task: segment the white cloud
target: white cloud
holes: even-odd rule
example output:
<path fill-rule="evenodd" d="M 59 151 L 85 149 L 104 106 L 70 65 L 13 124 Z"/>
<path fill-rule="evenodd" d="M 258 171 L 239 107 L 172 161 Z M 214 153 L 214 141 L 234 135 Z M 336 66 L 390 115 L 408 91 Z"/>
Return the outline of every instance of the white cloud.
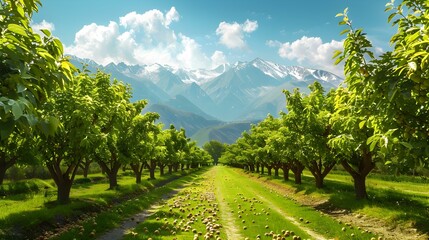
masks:
<path fill-rule="evenodd" d="M 219 66 L 219 65 L 227 63 L 227 60 L 225 54 L 221 51 L 215 51 L 211 57 L 212 64 L 212 68 Z"/>
<path fill-rule="evenodd" d="M 130 64 L 138 64 L 142 65 L 155 63 L 164 64 L 176 67 L 183 67 L 192 69 L 201 68 L 208 68 L 212 66 L 212 59 L 205 54 L 200 44 L 195 40 L 181 33 L 177 33 L 171 28 L 171 24 L 180 20 L 180 15 L 173 6 L 168 12 L 164 13 L 156 9 L 151 10 L 140 14 L 136 12 L 131 12 L 119 18 L 118 22 L 112 21 L 107 25 L 100 25 L 93 23 L 85 26 L 76 33 L 74 43 L 65 48 L 66 53 L 74 55 L 83 58 L 89 58 L 101 64 L 105 65 L 112 62 L 116 63 L 123 62 Z"/>
<path fill-rule="evenodd" d="M 323 43 L 322 39 L 318 37 L 307 37 L 305 36 L 293 42 L 282 43 L 279 48 L 278 53 L 280 57 L 285 58 L 291 60 L 296 60 L 300 64 L 305 65 L 309 67 L 318 68 L 325 70 L 330 71 L 340 76 L 343 76 L 343 64 L 334 65 L 334 59 L 332 59 L 333 53 L 336 50 L 343 50 L 343 42 L 333 40 L 330 42 Z M 273 42 L 266 43 L 270 46 L 274 46 L 275 41 L 271 41 Z"/>
<path fill-rule="evenodd" d="M 279 47 L 279 49 L 282 45 L 283 44 L 279 41 L 275 40 L 268 40 L 267 42 L 266 40 L 266 45 L 270 47 Z"/>
<path fill-rule="evenodd" d="M 31 26 L 33 30 L 34 31 L 40 35 L 44 35 L 43 34 L 41 31 L 42 29 L 46 29 L 50 31 L 51 32 L 55 30 L 55 28 L 54 24 L 46 21 L 47 20 L 42 20 L 42 22 L 38 23 L 31 24 Z"/>
<path fill-rule="evenodd" d="M 180 34 L 181 44 L 183 48 L 179 54 L 177 55 L 177 59 L 181 62 L 183 67 L 188 68 L 204 68 L 211 65 L 210 60 L 202 51 L 200 45 L 193 39 Z"/>
<path fill-rule="evenodd" d="M 220 43 L 231 49 L 241 49 L 246 47 L 246 43 L 244 39 L 244 33 L 250 33 L 255 31 L 258 27 L 257 21 L 246 20 L 242 25 L 236 22 L 233 23 L 221 22 L 216 30 L 216 34 L 220 36 Z"/>
<path fill-rule="evenodd" d="M 243 25 L 243 31 L 247 33 L 250 33 L 254 31 L 258 28 L 258 24 L 257 21 L 250 21 L 248 18 Z"/>

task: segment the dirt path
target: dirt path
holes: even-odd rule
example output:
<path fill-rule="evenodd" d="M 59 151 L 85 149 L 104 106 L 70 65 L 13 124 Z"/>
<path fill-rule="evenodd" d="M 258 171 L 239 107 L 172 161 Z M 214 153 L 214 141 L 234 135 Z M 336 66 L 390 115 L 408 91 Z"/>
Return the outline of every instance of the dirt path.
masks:
<path fill-rule="evenodd" d="M 140 223 L 144 221 L 149 217 L 158 211 L 159 208 L 161 208 L 165 201 L 169 199 L 179 192 L 179 191 L 186 186 L 181 187 L 173 190 L 167 194 L 166 194 L 156 203 L 152 205 L 147 209 L 139 213 L 134 215 L 128 219 L 123 222 L 120 227 L 111 230 L 98 238 L 98 240 L 117 240 L 122 239 L 124 235 L 126 235 L 129 231 L 133 229 Z"/>
<path fill-rule="evenodd" d="M 216 192 L 219 204 L 219 209 L 220 207 L 221 218 L 224 224 L 223 225 L 227 235 L 227 238 L 232 240 L 233 239 L 244 239 L 239 232 L 239 230 L 235 224 L 234 223 L 234 217 L 232 213 L 231 212 L 231 208 L 227 205 L 220 189 L 218 185 L 217 184 Z"/>

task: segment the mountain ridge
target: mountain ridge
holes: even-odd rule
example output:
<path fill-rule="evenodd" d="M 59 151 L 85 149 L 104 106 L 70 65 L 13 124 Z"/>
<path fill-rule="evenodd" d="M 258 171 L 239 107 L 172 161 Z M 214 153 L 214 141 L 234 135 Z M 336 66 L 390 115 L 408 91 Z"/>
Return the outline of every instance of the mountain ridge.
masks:
<path fill-rule="evenodd" d="M 162 110 L 166 117 L 161 116 L 165 125 L 175 124 L 177 128 L 186 126 L 193 129 L 189 132 L 195 133 L 204 128 L 214 127 L 211 121 L 216 121 L 220 124 L 231 122 L 237 122 L 245 120 L 249 122 L 264 118 L 269 114 L 277 117 L 280 111 L 285 111 L 285 97 L 283 93 L 284 89 L 291 91 L 295 88 L 300 88 L 301 92 L 308 93 L 308 85 L 316 81 L 322 84 L 326 91 L 337 87 L 344 79 L 324 70 L 307 68 L 298 66 L 287 66 L 257 58 L 248 62 L 237 62 L 233 64 L 224 64 L 212 69 L 185 69 L 158 64 L 142 65 L 128 65 L 124 63 L 112 63 L 102 66 L 89 59 L 81 59 L 72 56 L 70 61 L 77 66 L 81 63 L 85 64 L 87 69 L 93 71 L 100 69 L 112 75 L 112 77 L 130 84 L 133 90 L 133 96 L 132 100 L 147 99 L 149 103 L 147 108 Z M 219 132 L 216 136 L 222 136 Z M 226 136 L 225 139 L 233 139 Z"/>

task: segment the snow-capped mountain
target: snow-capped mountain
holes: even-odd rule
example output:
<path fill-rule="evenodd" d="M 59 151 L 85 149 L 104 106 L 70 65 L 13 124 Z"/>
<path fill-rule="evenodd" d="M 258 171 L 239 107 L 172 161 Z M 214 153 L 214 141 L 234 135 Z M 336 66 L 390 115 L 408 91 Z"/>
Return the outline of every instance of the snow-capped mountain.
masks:
<path fill-rule="evenodd" d="M 339 77 L 326 71 L 306 68 L 297 66 L 286 66 L 263 60 L 259 58 L 249 62 L 238 62 L 234 64 L 225 64 L 213 69 L 201 69 L 193 70 L 176 68 L 159 64 L 145 65 L 129 65 L 122 63 L 116 64 L 112 63 L 105 66 L 98 65 L 90 60 L 84 60 L 72 57 L 72 62 L 79 66 L 78 62 L 84 62 L 90 70 L 99 68 L 116 78 L 133 85 L 133 99 L 148 99 L 150 104 L 169 104 L 170 107 L 175 108 L 174 104 L 175 100 L 181 111 L 195 113 L 195 109 L 221 121 L 239 121 L 245 119 L 263 119 L 268 114 L 276 115 L 285 108 L 285 99 L 282 89 L 292 90 L 297 87 L 303 92 L 308 92 L 307 86 L 315 81 L 320 82 L 326 90 L 337 87 L 343 80 Z M 179 101 L 187 101 L 186 104 L 180 104 Z"/>

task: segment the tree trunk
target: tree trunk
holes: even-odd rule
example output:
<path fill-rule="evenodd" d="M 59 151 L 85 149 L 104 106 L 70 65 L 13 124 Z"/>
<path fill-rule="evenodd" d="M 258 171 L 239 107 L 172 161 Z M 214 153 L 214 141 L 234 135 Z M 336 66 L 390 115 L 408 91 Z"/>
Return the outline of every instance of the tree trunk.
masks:
<path fill-rule="evenodd" d="M 61 164 L 61 160 L 55 160 L 57 161 L 52 161 L 52 163 L 51 164 L 47 164 L 47 167 L 50 173 L 52 178 L 57 186 L 57 199 L 58 203 L 62 204 L 66 204 L 70 202 L 70 193 L 74 178 L 76 174 L 77 170 L 79 166 L 79 161 L 75 164 L 69 165 L 66 170 L 66 171 L 63 172 L 60 165 Z"/>
<path fill-rule="evenodd" d="M 164 175 L 164 171 L 165 165 L 161 165 L 160 167 L 159 165 L 160 171 L 160 175 L 163 176 Z"/>
<path fill-rule="evenodd" d="M 263 176 L 264 172 L 264 165 L 261 165 L 261 173 Z"/>
<path fill-rule="evenodd" d="M 117 187 L 118 186 L 117 179 L 117 173 L 113 173 L 109 174 L 109 189 L 113 189 Z"/>
<path fill-rule="evenodd" d="M 356 197 L 358 199 L 367 199 L 368 197 L 366 189 L 366 176 L 358 175 L 354 175 L 356 176 L 352 176 L 354 181 L 354 185 Z"/>
<path fill-rule="evenodd" d="M 315 179 L 316 188 L 320 188 L 319 189 L 323 188 L 324 184 L 324 177 L 320 175 L 314 175 Z"/>
<path fill-rule="evenodd" d="M 298 172 L 294 172 L 294 177 L 296 185 L 297 184 L 302 184 L 302 177 L 301 175 L 302 171 Z"/>
<path fill-rule="evenodd" d="M 87 179 L 89 171 L 91 163 L 93 162 L 91 161 L 85 161 L 82 165 L 81 163 L 81 167 L 83 171 L 83 175 L 85 179 L 86 177 Z"/>
<path fill-rule="evenodd" d="M 294 174 L 295 182 L 297 184 L 301 184 L 302 182 L 302 172 L 304 169 L 304 165 L 300 162 L 298 160 L 294 160 L 296 161 L 293 161 L 291 169 Z"/>
<path fill-rule="evenodd" d="M 172 165 L 168 165 L 168 174 L 172 174 L 173 166 Z"/>
<path fill-rule="evenodd" d="M 260 173 L 260 168 L 259 164 L 254 165 L 256 166 L 256 169 L 255 169 L 257 173 Z"/>
<path fill-rule="evenodd" d="M 141 178 L 144 165 L 145 164 L 136 163 L 138 164 L 130 164 L 130 166 L 134 173 L 137 185 L 138 184 L 142 183 L 141 182 Z"/>
<path fill-rule="evenodd" d="M 0 185 L 2 185 L 6 174 L 7 169 L 6 166 L 5 166 L 2 164 L 0 164 Z"/>
<path fill-rule="evenodd" d="M 70 194 L 72 185 L 72 181 L 64 181 L 63 183 L 59 184 L 57 184 L 57 199 L 58 203 L 62 204 L 66 204 L 70 202 Z"/>
<path fill-rule="evenodd" d="M 255 168 L 254 164 L 249 164 L 249 168 L 251 172 L 255 172 Z"/>
<path fill-rule="evenodd" d="M 279 169 L 280 168 L 276 167 L 274 169 L 274 176 L 277 177 L 279 176 Z"/>
<path fill-rule="evenodd" d="M 285 181 L 288 181 L 289 179 L 289 172 L 290 168 L 286 165 L 288 164 L 283 164 L 282 168 L 283 172 L 283 177 Z"/>
<path fill-rule="evenodd" d="M 149 178 L 151 179 L 155 179 L 155 172 L 157 165 L 157 161 L 153 159 L 151 160 L 147 163 L 146 164 L 148 165 L 146 165 L 149 171 Z"/>
<path fill-rule="evenodd" d="M 358 161 L 358 167 L 356 171 L 346 160 L 341 161 L 341 164 L 346 171 L 351 175 L 354 181 L 354 184 L 356 199 L 364 199 L 368 198 L 366 190 L 366 178 L 369 173 L 375 168 L 375 164 L 372 160 L 372 154 L 369 152 L 364 150 L 361 156 L 356 154 L 352 157 L 354 162 Z"/>
<path fill-rule="evenodd" d="M 16 163 L 17 159 L 18 158 L 13 158 L 9 161 L 4 160 L 6 159 L 0 159 L 0 185 L 2 185 L 5 177 L 6 175 L 6 171 Z"/>
<path fill-rule="evenodd" d="M 117 179 L 117 174 L 122 164 L 116 161 L 112 166 L 111 169 L 109 168 L 105 162 L 101 161 L 100 160 L 99 164 L 104 171 L 107 175 L 109 180 L 109 189 L 113 189 L 117 187 L 118 186 Z"/>
<path fill-rule="evenodd" d="M 271 176 L 272 174 L 272 167 L 268 167 L 267 165 L 267 172 L 268 176 Z"/>
<path fill-rule="evenodd" d="M 336 162 L 331 162 L 323 164 L 322 158 L 317 161 L 315 160 L 308 162 L 307 167 L 310 171 L 315 179 L 315 183 L 316 187 L 320 189 L 324 187 L 324 179 L 326 176 L 332 169 L 335 166 Z"/>
<path fill-rule="evenodd" d="M 150 168 L 149 171 L 150 175 L 150 179 L 155 179 L 155 168 Z"/>

